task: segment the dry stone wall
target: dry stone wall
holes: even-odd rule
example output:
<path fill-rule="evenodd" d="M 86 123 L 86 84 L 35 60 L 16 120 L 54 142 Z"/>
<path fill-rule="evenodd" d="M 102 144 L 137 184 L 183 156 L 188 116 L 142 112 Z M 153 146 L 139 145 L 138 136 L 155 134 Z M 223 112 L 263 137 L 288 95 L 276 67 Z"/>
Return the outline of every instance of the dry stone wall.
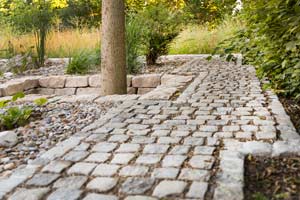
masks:
<path fill-rule="evenodd" d="M 57 95 L 61 96 L 66 95 L 88 95 L 92 94 L 101 95 L 101 74 L 96 75 L 82 76 L 50 76 L 46 77 L 36 76 L 17 79 L 12 80 L 5 83 L 0 86 L 0 97 L 9 96 L 16 94 L 18 92 L 24 92 L 30 94 Z M 167 91 L 168 95 L 164 98 L 168 98 L 175 93 L 179 86 L 185 85 L 187 82 L 191 81 L 193 77 L 186 76 L 154 74 L 147 74 L 143 75 L 139 75 L 135 76 L 129 75 L 127 78 L 128 94 L 134 94 L 143 95 L 150 92 L 149 97 L 157 95 L 158 91 Z"/>

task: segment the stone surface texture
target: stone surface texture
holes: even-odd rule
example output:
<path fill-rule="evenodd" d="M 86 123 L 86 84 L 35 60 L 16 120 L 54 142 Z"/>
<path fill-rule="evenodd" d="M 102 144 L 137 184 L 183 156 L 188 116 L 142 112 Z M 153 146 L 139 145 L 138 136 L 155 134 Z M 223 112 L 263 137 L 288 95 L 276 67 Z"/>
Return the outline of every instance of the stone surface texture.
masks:
<path fill-rule="evenodd" d="M 91 200 L 95 199 L 112 200 L 122 199 L 131 200 L 153 200 L 157 199 L 172 200 L 176 199 L 181 200 L 195 199 L 234 200 L 243 199 L 244 169 L 244 157 L 249 154 L 272 156 L 281 155 L 291 152 L 299 154 L 300 139 L 278 99 L 271 91 L 262 91 L 260 80 L 256 76 L 255 67 L 225 62 L 218 58 L 214 58 L 211 62 L 207 61 L 204 56 L 189 56 L 190 61 L 183 66 L 176 69 L 169 75 L 143 75 L 139 77 L 132 77 L 131 87 L 156 87 L 160 84 L 163 89 L 150 92 L 147 97 L 134 95 L 85 98 L 95 102 L 112 101 L 122 100 L 122 104 L 113 109 L 90 125 L 85 127 L 80 131 L 42 154 L 33 162 L 17 169 L 8 177 L 0 179 L 0 198 L 7 199 L 23 198 L 28 195 L 32 199 L 78 199 Z M 100 87 L 95 77 L 89 80 L 89 86 Z M 41 81 L 44 86 L 52 84 L 48 79 Z M 63 80 L 54 80 L 62 85 Z M 147 80 L 140 78 L 145 76 Z"/>

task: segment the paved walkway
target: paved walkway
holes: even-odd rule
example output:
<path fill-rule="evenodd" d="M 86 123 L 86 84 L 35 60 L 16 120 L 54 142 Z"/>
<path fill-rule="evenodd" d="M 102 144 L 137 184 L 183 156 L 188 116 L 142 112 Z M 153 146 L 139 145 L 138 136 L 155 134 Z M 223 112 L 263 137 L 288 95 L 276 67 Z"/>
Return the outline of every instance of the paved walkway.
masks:
<path fill-rule="evenodd" d="M 117 108 L 110 111 L 106 116 L 42 155 L 38 159 L 24 167 L 17 170 L 9 178 L 0 180 L 0 198 L 17 200 L 22 199 L 29 199 L 70 200 L 76 199 L 93 200 L 109 200 L 124 199 L 128 200 L 181 199 L 229 199 L 243 199 L 243 156 L 249 153 L 269 155 L 278 155 L 283 152 L 285 147 L 289 151 L 299 151 L 299 137 L 289 119 L 275 95 L 268 91 L 262 92 L 260 80 L 256 77 L 254 68 L 250 66 L 243 66 L 219 62 L 203 62 L 203 59 L 195 59 L 183 68 L 177 69 L 174 73 L 184 75 L 196 75 L 195 79 L 181 94 L 175 101 L 138 100 L 128 100 Z M 288 138 L 292 138 L 294 146 L 289 143 Z"/>

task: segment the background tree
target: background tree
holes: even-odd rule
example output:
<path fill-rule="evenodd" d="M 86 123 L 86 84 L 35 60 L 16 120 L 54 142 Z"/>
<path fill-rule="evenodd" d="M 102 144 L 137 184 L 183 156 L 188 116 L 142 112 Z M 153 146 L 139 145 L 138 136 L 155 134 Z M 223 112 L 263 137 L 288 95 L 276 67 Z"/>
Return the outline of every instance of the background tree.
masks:
<path fill-rule="evenodd" d="M 126 77 L 126 60 L 125 37 L 125 9 L 124 0 L 102 0 L 102 34 L 101 51 L 101 55 L 102 89 L 103 95 L 122 94 L 127 94 Z"/>

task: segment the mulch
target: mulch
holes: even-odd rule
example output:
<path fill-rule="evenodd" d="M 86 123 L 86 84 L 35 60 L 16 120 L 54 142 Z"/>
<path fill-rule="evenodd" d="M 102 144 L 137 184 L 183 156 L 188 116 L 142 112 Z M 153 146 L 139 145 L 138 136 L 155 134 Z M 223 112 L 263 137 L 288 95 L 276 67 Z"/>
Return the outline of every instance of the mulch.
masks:
<path fill-rule="evenodd" d="M 300 102 L 297 102 L 294 100 L 282 97 L 280 97 L 280 100 L 284 107 L 287 113 L 290 117 L 293 123 L 299 134 L 300 134 Z"/>
<path fill-rule="evenodd" d="M 245 185 L 244 190 L 245 200 L 300 200 L 300 157 L 290 155 L 290 156 L 270 158 L 268 157 L 254 157 L 250 155 L 246 157 L 245 164 Z"/>

